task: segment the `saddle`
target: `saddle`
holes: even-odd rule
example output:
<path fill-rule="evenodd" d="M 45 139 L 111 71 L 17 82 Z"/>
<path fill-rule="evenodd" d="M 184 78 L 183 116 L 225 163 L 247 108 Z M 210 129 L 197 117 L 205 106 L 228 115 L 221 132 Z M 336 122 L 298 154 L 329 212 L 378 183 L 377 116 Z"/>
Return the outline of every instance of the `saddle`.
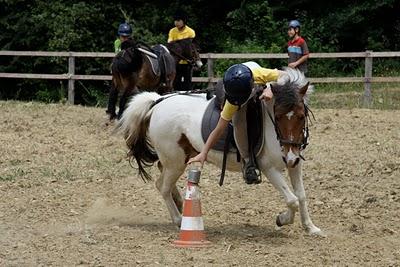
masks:
<path fill-rule="evenodd" d="M 161 83 L 167 83 L 169 82 L 169 78 L 168 78 L 175 70 L 174 62 L 171 62 L 170 57 L 167 56 L 171 54 L 170 53 L 169 50 L 163 45 L 159 44 L 152 47 L 150 52 L 153 52 L 156 56 L 157 54 L 157 58 L 152 57 L 148 55 L 145 55 L 149 61 L 151 65 L 153 73 L 161 78 Z"/>
<path fill-rule="evenodd" d="M 203 141 L 206 142 L 209 136 L 216 126 L 220 117 L 221 110 L 219 106 L 215 103 L 219 102 L 215 96 L 209 103 L 203 116 L 201 129 Z M 216 143 L 212 149 L 219 151 L 224 151 L 227 136 L 230 136 L 229 143 L 229 152 L 237 152 L 236 144 L 233 135 L 233 125 L 229 124 L 228 128 L 226 129 L 224 133 L 221 137 Z"/>
<path fill-rule="evenodd" d="M 170 75 L 175 72 L 175 63 L 169 53 L 168 49 L 162 45 L 157 45 L 151 48 L 144 44 L 126 41 L 121 46 L 122 50 L 113 58 L 112 68 L 116 68 L 120 73 L 127 74 L 138 70 L 142 63 L 142 60 L 138 60 L 140 55 L 137 53 L 142 53 L 144 57 L 146 57 L 150 63 L 153 73 L 157 76 L 161 78 L 161 83 L 169 83 L 169 77 L 173 75 Z M 154 54 L 157 58 L 150 56 L 145 53 L 139 51 L 137 48 L 140 48 Z M 132 59 L 136 58 L 136 60 Z"/>

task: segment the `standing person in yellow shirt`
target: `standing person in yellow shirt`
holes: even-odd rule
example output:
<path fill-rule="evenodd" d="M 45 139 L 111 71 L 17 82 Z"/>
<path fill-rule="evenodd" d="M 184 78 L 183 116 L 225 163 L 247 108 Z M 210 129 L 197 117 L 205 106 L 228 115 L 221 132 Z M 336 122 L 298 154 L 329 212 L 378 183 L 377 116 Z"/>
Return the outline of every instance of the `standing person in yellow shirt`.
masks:
<path fill-rule="evenodd" d="M 169 31 L 168 39 L 168 43 L 175 41 L 186 39 L 191 39 L 195 38 L 195 31 L 187 25 L 186 26 L 187 20 L 187 16 L 185 12 L 181 10 L 179 10 L 175 13 L 174 17 L 174 25 L 176 26 Z M 185 60 L 180 60 L 177 65 L 176 70 L 176 77 L 174 83 L 174 89 L 180 91 L 184 91 L 191 90 L 192 70 L 192 65 Z"/>

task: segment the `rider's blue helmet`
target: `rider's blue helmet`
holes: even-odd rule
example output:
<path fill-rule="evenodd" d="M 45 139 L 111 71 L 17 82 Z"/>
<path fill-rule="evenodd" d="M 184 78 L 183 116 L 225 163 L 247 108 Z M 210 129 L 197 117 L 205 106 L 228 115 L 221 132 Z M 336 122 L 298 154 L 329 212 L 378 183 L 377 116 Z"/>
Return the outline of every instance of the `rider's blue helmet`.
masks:
<path fill-rule="evenodd" d="M 119 25 L 118 30 L 118 35 L 121 36 L 130 36 L 132 33 L 132 27 L 127 23 L 123 23 Z"/>
<path fill-rule="evenodd" d="M 288 28 L 300 28 L 300 26 L 301 26 L 299 21 L 297 20 L 291 20 L 288 25 Z"/>
<path fill-rule="evenodd" d="M 232 66 L 225 72 L 223 80 L 225 92 L 225 97 L 231 104 L 236 105 L 241 105 L 247 101 L 252 91 L 253 85 L 253 76 L 251 70 L 246 66 L 242 64 L 236 64 Z"/>

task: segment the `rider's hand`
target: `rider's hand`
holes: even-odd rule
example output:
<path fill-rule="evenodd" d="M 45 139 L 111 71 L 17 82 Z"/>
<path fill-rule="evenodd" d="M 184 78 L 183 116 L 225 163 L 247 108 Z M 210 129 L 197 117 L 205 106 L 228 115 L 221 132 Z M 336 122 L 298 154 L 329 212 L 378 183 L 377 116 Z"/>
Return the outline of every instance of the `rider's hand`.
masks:
<path fill-rule="evenodd" d="M 259 99 L 269 101 L 267 100 L 271 100 L 273 96 L 273 94 L 270 86 L 267 86 L 263 91 L 263 92 L 259 98 Z"/>
<path fill-rule="evenodd" d="M 288 67 L 292 68 L 296 68 L 297 66 L 298 65 L 294 62 L 291 63 L 290 64 L 289 62 Z"/>
<path fill-rule="evenodd" d="M 199 154 L 197 156 L 193 157 L 188 160 L 187 164 L 190 164 L 196 162 L 200 162 L 203 167 L 205 160 L 206 162 L 207 157 L 208 156 L 202 153 Z"/>

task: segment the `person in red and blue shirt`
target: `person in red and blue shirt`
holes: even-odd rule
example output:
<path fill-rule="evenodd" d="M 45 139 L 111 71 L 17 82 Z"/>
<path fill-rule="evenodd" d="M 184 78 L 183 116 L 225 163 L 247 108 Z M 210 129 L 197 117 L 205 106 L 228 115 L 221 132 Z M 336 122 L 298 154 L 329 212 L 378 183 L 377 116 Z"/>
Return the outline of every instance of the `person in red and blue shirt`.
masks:
<path fill-rule="evenodd" d="M 297 68 L 304 73 L 307 73 L 307 61 L 309 56 L 309 52 L 308 47 L 306 42 L 300 35 L 300 24 L 298 20 L 293 20 L 289 22 L 288 29 L 288 35 L 290 39 L 288 42 L 288 54 L 289 58 L 288 62 L 288 66 L 292 68 Z"/>

